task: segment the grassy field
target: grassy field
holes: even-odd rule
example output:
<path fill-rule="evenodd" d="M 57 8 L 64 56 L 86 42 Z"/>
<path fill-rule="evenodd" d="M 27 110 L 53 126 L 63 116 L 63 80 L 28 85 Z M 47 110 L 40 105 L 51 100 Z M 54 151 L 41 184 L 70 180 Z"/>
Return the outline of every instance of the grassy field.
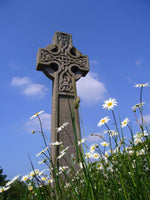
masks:
<path fill-rule="evenodd" d="M 150 136 L 149 125 L 144 121 L 143 114 L 144 104 L 142 101 L 142 92 L 145 87 L 149 87 L 148 83 L 144 84 L 139 84 L 135 85 L 140 89 L 140 103 L 139 103 L 132 107 L 135 119 L 139 128 L 139 132 L 134 132 L 134 127 L 132 127 L 132 122 L 127 118 L 121 121 L 115 117 L 115 108 L 117 104 L 116 100 L 111 98 L 105 101 L 103 105 L 104 109 L 110 110 L 110 114 L 114 120 L 110 122 L 110 117 L 104 117 L 99 121 L 98 126 L 104 126 L 104 135 L 99 135 L 90 134 L 92 136 L 101 138 L 102 142 L 98 144 L 97 143 L 87 146 L 84 138 L 80 141 L 76 141 L 76 147 L 78 154 L 78 160 L 76 155 L 68 155 L 69 147 L 63 147 L 61 141 L 48 145 L 42 128 L 40 131 L 45 145 L 45 148 L 36 155 L 42 157 L 41 163 L 45 164 L 46 166 L 45 170 L 41 171 L 35 169 L 31 160 L 31 164 L 33 169 L 30 173 L 24 176 L 17 176 L 10 180 L 0 186 L 0 200 L 29 200 L 31 199 L 40 200 L 89 200 L 150 200 Z M 59 166 L 59 168 L 53 165 L 51 158 L 51 145 L 59 145 L 62 150 L 57 159 L 61 159 L 65 156 L 68 156 L 70 160 L 70 164 L 65 166 Z M 32 116 L 31 118 L 38 117 L 40 123 L 41 123 L 40 118 L 42 111 Z M 67 127 L 67 123 L 65 123 L 60 127 L 58 127 L 58 132 Z M 127 138 L 125 134 L 128 130 L 131 136 Z M 78 165 L 78 171 L 74 167 Z"/>

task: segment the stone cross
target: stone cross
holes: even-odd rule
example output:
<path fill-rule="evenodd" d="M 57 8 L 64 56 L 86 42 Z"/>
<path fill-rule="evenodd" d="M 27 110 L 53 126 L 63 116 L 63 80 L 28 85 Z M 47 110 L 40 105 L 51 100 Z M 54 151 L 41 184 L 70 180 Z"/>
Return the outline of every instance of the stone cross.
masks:
<path fill-rule="evenodd" d="M 76 155 L 75 145 L 75 141 L 74 128 L 76 131 L 76 139 L 79 140 L 81 139 L 79 118 L 78 109 L 75 103 L 77 99 L 76 85 L 76 81 L 87 74 L 89 70 L 88 56 L 82 54 L 73 46 L 72 41 L 72 35 L 67 33 L 55 32 L 53 38 L 52 44 L 50 44 L 44 48 L 39 48 L 37 56 L 37 70 L 42 71 L 48 78 L 52 80 L 52 102 L 51 125 L 51 143 L 58 141 L 63 142 L 63 146 L 66 147 L 71 146 L 68 150 L 69 156 L 72 154 Z M 61 147 L 59 146 L 52 146 L 51 153 L 53 163 L 58 166 L 63 165 L 69 165 L 68 160 L 64 159 L 58 162 L 57 158 L 60 153 Z M 57 128 L 63 125 L 64 122 L 68 122 L 68 125 L 61 131 L 57 133 Z"/>

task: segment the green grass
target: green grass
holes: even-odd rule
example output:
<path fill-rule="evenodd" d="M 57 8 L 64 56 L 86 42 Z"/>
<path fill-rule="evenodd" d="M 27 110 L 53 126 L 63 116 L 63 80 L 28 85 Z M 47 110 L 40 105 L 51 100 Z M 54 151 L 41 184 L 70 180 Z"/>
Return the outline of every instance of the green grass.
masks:
<path fill-rule="evenodd" d="M 46 148 L 40 153 L 44 163 L 48 169 L 48 174 L 47 171 L 40 172 L 39 170 L 34 169 L 34 165 L 30 159 L 33 171 L 27 175 L 27 179 L 25 181 L 25 177 L 17 177 L 9 182 L 5 186 L 1 187 L 0 200 L 15 200 L 28 200 L 32 199 L 39 200 L 73 200 L 137 200 L 150 200 L 150 139 L 149 126 L 144 121 L 143 115 L 142 92 L 145 85 L 140 85 L 140 104 L 138 104 L 132 109 L 139 129 L 138 133 L 135 133 L 131 122 L 127 119 L 121 123 L 121 120 L 116 118 L 114 108 L 117 104 L 114 99 L 109 99 L 109 101 L 105 101 L 106 110 L 111 107 L 110 112 L 113 118 L 112 127 L 109 126 L 109 120 L 102 118 L 99 125 L 105 127 L 106 136 L 102 135 L 97 135 L 91 134 L 94 136 L 100 137 L 102 140 L 101 144 L 93 144 L 89 148 L 84 140 L 76 141 L 76 145 L 77 157 L 70 157 L 69 150 L 61 146 L 62 149 L 61 158 L 69 157 L 71 163 L 67 166 L 61 166 L 61 168 L 57 168 L 52 162 L 50 151 L 50 147 L 47 143 L 42 127 L 39 115 L 37 116 L 41 125 L 41 132 L 44 142 Z M 127 132 L 127 129 L 130 134 L 130 138 L 126 138 L 124 132 Z M 76 136 L 76 131 L 74 127 L 74 132 Z M 82 150 L 86 148 L 86 153 Z M 51 177 L 46 175 L 51 173 Z M 62 128 L 66 128 L 66 124 Z"/>

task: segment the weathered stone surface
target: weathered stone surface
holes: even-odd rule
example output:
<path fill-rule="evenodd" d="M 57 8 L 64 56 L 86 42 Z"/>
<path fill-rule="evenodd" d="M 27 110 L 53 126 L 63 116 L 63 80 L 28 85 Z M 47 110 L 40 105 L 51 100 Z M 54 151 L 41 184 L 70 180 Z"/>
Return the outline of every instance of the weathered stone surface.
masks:
<path fill-rule="evenodd" d="M 82 54 L 73 46 L 72 41 L 72 35 L 70 34 L 59 32 L 55 32 L 52 44 L 50 44 L 44 48 L 39 48 L 37 56 L 37 70 L 43 71 L 46 76 L 53 81 L 52 96 L 52 103 L 51 126 L 51 142 L 62 141 L 64 147 L 70 146 L 68 151 L 70 156 L 72 154 L 76 155 L 75 146 L 74 147 L 75 141 L 72 120 L 72 116 L 74 117 L 77 136 L 77 140 L 80 140 L 81 136 L 80 131 L 80 127 L 78 109 L 74 104 L 77 97 L 76 86 L 76 81 L 87 74 L 89 70 L 88 56 Z M 58 163 L 57 158 L 60 152 L 60 147 L 54 146 L 51 151 L 52 159 L 56 166 L 65 165 L 69 165 L 67 157 L 61 159 Z M 65 122 L 70 123 L 61 131 L 57 134 L 57 127 L 59 127 Z"/>

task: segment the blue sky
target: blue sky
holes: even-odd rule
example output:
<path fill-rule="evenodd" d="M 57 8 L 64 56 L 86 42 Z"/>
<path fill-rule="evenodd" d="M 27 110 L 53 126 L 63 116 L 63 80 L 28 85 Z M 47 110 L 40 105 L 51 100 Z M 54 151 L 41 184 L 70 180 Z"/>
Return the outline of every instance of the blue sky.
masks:
<path fill-rule="evenodd" d="M 34 128 L 38 129 L 37 120 L 31 121 L 30 118 L 34 113 L 44 110 L 45 112 L 41 117 L 43 121 L 46 134 L 50 137 L 51 101 L 51 91 L 52 83 L 42 72 L 36 71 L 36 55 L 39 47 L 44 47 L 51 43 L 55 30 L 72 34 L 74 46 L 85 55 L 89 55 L 90 71 L 88 75 L 77 83 L 78 94 L 81 98 L 81 116 L 83 121 L 85 136 L 88 137 L 90 133 L 100 133 L 104 129 L 97 127 L 98 121 L 105 116 L 111 116 L 111 112 L 105 111 L 102 108 L 103 101 L 111 97 L 116 98 L 118 105 L 115 112 L 120 114 L 122 120 L 127 117 L 134 121 L 132 110 L 132 106 L 139 102 L 139 89 L 132 87 L 137 83 L 144 83 L 149 82 L 150 72 L 150 0 L 128 0 L 124 1 L 120 0 L 96 0 L 92 1 L 86 0 L 58 0 L 54 1 L 50 0 L 28 0 L 24 1 L 16 0 L 0 0 L 0 40 L 1 72 L 0 85 L 1 97 L 0 134 L 1 138 L 0 153 L 0 165 L 8 177 L 12 177 L 18 174 L 24 175 L 32 169 L 28 157 L 28 151 L 36 167 L 41 168 L 36 164 L 40 159 L 34 156 L 42 150 L 42 139 L 39 134 L 32 135 L 31 132 Z M 150 89 L 146 88 L 144 91 L 145 108 L 144 113 L 146 119 L 150 120 Z"/>

